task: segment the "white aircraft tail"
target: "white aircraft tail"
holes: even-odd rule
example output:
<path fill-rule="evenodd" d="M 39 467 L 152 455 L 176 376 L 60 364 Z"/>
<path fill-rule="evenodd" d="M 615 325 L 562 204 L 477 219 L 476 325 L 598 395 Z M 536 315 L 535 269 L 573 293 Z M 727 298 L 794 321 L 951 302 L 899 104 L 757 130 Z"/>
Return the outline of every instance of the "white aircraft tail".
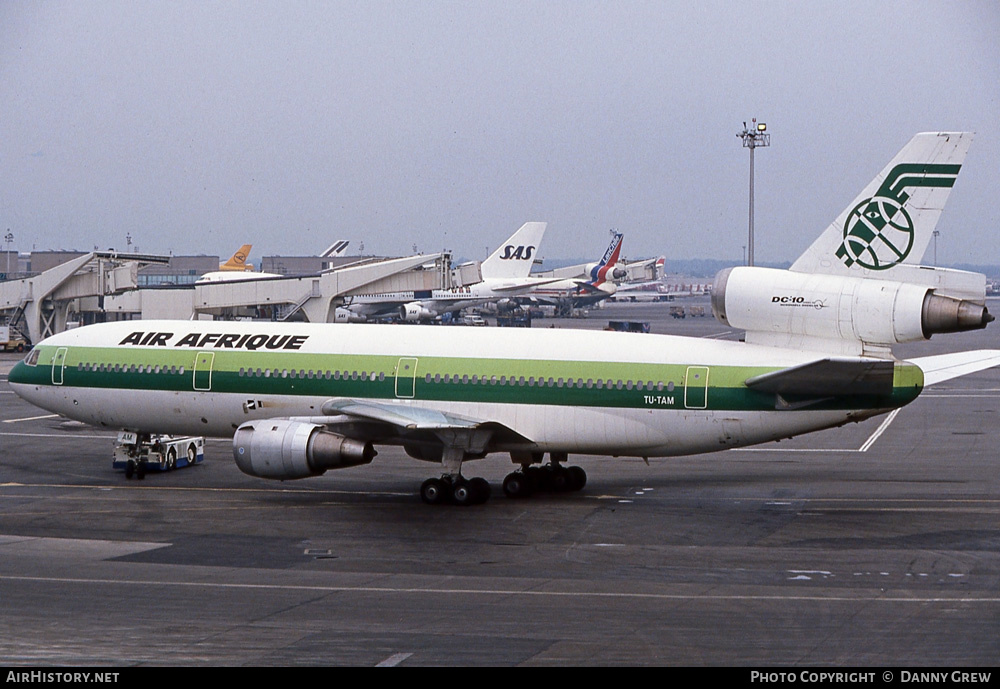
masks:
<path fill-rule="evenodd" d="M 932 238 L 934 230 L 972 141 L 973 132 L 929 132 L 916 135 L 790 268 L 794 272 L 861 276 L 880 279 L 899 279 L 892 269 L 902 264 L 919 265 Z"/>
<path fill-rule="evenodd" d="M 342 255 L 346 250 L 350 240 L 338 240 L 331 245 L 319 256 L 322 258 L 336 257 Z"/>
<path fill-rule="evenodd" d="M 916 135 L 838 218 L 787 271 L 756 267 L 736 267 L 719 272 L 713 288 L 713 312 L 721 322 L 746 330 L 747 343 L 818 350 L 839 354 L 890 357 L 892 345 L 926 339 L 935 334 L 983 328 L 994 319 L 985 306 L 985 277 L 981 274 L 919 265 L 972 140 L 972 133 L 925 133 Z"/>
<path fill-rule="evenodd" d="M 481 278 L 486 279 L 495 279 L 528 278 L 547 225 L 545 222 L 527 222 L 503 244 L 487 259 L 481 265 Z"/>

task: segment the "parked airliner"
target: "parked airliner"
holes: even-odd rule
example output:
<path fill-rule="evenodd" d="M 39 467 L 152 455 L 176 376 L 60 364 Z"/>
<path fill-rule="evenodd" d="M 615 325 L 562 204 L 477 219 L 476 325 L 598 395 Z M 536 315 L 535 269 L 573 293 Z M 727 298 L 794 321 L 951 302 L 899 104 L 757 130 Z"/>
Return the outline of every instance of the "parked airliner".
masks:
<path fill-rule="evenodd" d="M 963 133 L 926 133 L 915 136 L 788 271 L 743 267 L 724 270 L 713 293 L 713 310 L 721 321 L 747 330 L 746 342 L 609 332 L 538 329 L 449 329 L 427 326 L 242 322 L 134 321 L 87 326 L 48 337 L 10 371 L 9 382 L 16 393 L 39 407 L 97 426 L 136 432 L 232 436 L 235 460 L 242 472 L 279 481 L 315 476 L 332 469 L 372 462 L 379 444 L 401 445 L 411 457 L 439 464 L 441 473 L 424 481 L 419 494 L 426 503 L 475 504 L 489 498 L 489 483 L 462 475 L 463 462 L 506 451 L 520 467 L 503 480 L 505 494 L 520 498 L 539 488 L 580 489 L 587 480 L 582 468 L 564 466 L 569 454 L 651 457 L 703 453 L 766 442 L 863 420 L 907 405 L 929 385 L 1000 364 L 1000 349 L 899 360 L 892 356 L 891 346 L 943 333 L 984 328 L 992 319 L 985 307 L 983 275 L 917 265 L 964 159 L 972 135 Z M 550 463 L 535 467 L 547 452 Z"/>

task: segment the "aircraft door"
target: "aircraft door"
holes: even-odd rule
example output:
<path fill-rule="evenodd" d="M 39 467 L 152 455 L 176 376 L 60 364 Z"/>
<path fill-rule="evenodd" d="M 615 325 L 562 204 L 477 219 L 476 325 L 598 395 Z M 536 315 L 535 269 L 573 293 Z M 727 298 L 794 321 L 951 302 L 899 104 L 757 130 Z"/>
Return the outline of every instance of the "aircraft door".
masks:
<path fill-rule="evenodd" d="M 51 374 L 52 376 L 52 383 L 55 385 L 62 385 L 63 381 L 65 361 L 67 351 L 67 347 L 61 347 L 56 350 L 53 358 Z"/>
<path fill-rule="evenodd" d="M 411 399 L 415 397 L 415 381 L 418 358 L 400 358 L 397 364 L 395 374 L 395 394 L 397 398 Z"/>
<path fill-rule="evenodd" d="M 214 363 L 215 352 L 198 352 L 196 356 L 193 377 L 193 386 L 194 390 L 205 391 L 209 391 L 211 387 L 212 368 Z"/>
<path fill-rule="evenodd" d="M 685 378 L 684 401 L 685 407 L 691 409 L 703 409 L 707 408 L 707 401 L 709 368 L 701 366 L 688 366 Z"/>

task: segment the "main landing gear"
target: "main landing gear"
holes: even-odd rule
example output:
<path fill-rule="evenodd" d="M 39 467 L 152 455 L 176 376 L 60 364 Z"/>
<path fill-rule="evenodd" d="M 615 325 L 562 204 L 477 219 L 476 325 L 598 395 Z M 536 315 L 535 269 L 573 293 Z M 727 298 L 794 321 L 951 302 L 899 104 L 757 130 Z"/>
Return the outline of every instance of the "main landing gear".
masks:
<path fill-rule="evenodd" d="M 448 503 L 463 506 L 475 505 L 485 503 L 491 495 L 491 490 L 488 482 L 480 477 L 467 479 L 459 475 L 456 479 L 449 475 L 445 475 L 440 478 L 432 478 L 425 481 L 421 486 L 420 492 L 422 500 L 428 504 L 435 505 Z"/>
<path fill-rule="evenodd" d="M 566 452 L 551 452 L 549 464 L 541 465 L 544 453 L 512 453 L 512 460 L 521 465 L 521 469 L 508 474 L 503 481 L 503 490 L 508 498 L 526 498 L 538 491 L 553 492 L 573 492 L 582 490 L 587 482 L 586 472 L 579 466 L 563 466 L 568 457 Z M 461 462 L 463 454 L 454 448 L 445 448 L 442 461 L 445 472 L 440 478 L 432 478 L 423 482 L 420 491 L 422 501 L 431 505 L 451 504 L 465 506 L 483 504 L 490 498 L 491 490 L 489 483 L 484 479 L 479 477 L 467 479 L 461 475 Z"/>
<path fill-rule="evenodd" d="M 531 462 L 521 463 L 522 468 L 507 475 L 503 482 L 504 493 L 511 498 L 526 498 L 538 491 L 555 492 L 573 492 L 581 490 L 586 485 L 587 477 L 584 470 L 577 466 L 563 466 L 562 464 L 567 458 L 567 453 L 550 453 L 550 463 L 540 466 L 535 466 Z M 541 462 L 541 456 L 537 455 L 537 461 Z"/>

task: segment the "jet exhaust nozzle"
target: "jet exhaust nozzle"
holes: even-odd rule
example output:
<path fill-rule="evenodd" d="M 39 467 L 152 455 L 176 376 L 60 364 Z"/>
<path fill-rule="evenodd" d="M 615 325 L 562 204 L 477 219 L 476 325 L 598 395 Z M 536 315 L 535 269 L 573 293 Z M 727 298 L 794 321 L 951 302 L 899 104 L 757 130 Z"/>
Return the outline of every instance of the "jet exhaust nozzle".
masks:
<path fill-rule="evenodd" d="M 940 333 L 959 332 L 982 329 L 995 319 L 984 305 L 969 301 L 928 293 L 925 297 L 922 309 L 922 325 L 925 337 L 929 338 L 934 334 Z"/>

